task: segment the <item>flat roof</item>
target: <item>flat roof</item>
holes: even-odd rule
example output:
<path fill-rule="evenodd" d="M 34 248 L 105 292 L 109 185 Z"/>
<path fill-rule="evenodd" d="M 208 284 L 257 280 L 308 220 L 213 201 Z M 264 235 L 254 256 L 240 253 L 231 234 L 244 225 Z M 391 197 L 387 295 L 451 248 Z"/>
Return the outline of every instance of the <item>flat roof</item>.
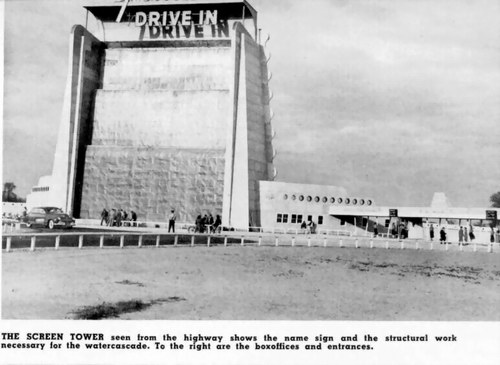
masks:
<path fill-rule="evenodd" d="M 398 209 L 398 218 L 427 218 L 432 219 L 436 218 L 447 219 L 463 219 L 486 220 L 486 211 L 497 211 L 497 214 L 500 218 L 500 209 L 496 208 L 444 208 L 422 207 L 406 207 L 390 206 L 392 207 L 382 206 L 339 206 L 331 206 L 329 209 L 329 214 L 335 216 L 347 216 L 370 217 L 390 217 L 390 209 Z"/>
<path fill-rule="evenodd" d="M 212 4 L 216 5 L 223 4 L 240 4 L 244 6 L 249 10 L 253 17 L 256 17 L 257 12 L 253 6 L 249 4 L 247 0 L 129 0 L 127 6 L 128 7 L 140 6 L 141 7 L 147 6 L 190 5 L 201 5 Z M 87 0 L 84 8 L 89 10 L 98 7 L 121 7 L 128 0 Z"/>

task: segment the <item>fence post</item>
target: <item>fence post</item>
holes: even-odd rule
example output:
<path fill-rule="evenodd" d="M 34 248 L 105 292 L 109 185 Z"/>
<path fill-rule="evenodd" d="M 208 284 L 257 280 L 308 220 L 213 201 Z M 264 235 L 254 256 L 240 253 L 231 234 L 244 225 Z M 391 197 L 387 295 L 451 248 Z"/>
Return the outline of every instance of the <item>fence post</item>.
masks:
<path fill-rule="evenodd" d="M 389 242 L 390 241 L 386 240 L 386 246 L 385 244 L 387 250 L 388 248 L 389 250 Z"/>
<path fill-rule="evenodd" d="M 339 241 L 339 247 L 341 247 L 342 249 L 343 245 L 343 241 L 341 238 Z"/>
<path fill-rule="evenodd" d="M 373 239 L 371 239 L 370 242 L 370 248 L 373 249 L 374 248 Z"/>
<path fill-rule="evenodd" d="M 448 244 L 445 240 L 444 245 L 445 243 L 445 251 L 448 251 Z"/>
<path fill-rule="evenodd" d="M 56 236 L 55 243 L 55 250 L 58 250 L 60 245 L 60 236 L 58 236 L 60 235 Z"/>
<path fill-rule="evenodd" d="M 100 237 L 100 248 L 102 249 L 104 246 L 104 237 L 102 234 Z"/>
<path fill-rule="evenodd" d="M 120 248 L 123 249 L 124 247 L 124 237 L 122 234 L 120 237 Z"/>
<path fill-rule="evenodd" d="M 291 244 L 293 248 L 295 245 L 295 239 L 296 241 L 295 237 L 292 237 L 292 239 Z"/>
<path fill-rule="evenodd" d="M 207 247 L 210 247 L 210 237 L 212 236 L 208 235 L 207 238 Z"/>
<path fill-rule="evenodd" d="M 157 235 L 156 240 L 156 247 L 159 247 L 160 245 L 160 235 Z"/>
<path fill-rule="evenodd" d="M 308 243 L 308 247 L 311 247 L 311 238 L 312 237 L 308 236 L 307 243 Z"/>
<path fill-rule="evenodd" d="M 83 245 L 83 235 L 79 235 L 79 239 L 78 248 L 81 249 L 82 249 Z"/>
<path fill-rule="evenodd" d="M 143 240 L 143 236 L 141 235 L 140 234 L 138 241 L 138 246 L 139 248 L 142 247 Z"/>
<path fill-rule="evenodd" d="M 178 237 L 176 234 L 174 237 L 174 246 L 177 246 L 178 244 Z"/>
<path fill-rule="evenodd" d="M 399 247 L 403 250 L 405 247 L 404 246 L 404 242 L 405 241 L 401 240 L 401 247 Z"/>
<path fill-rule="evenodd" d="M 434 245 L 432 240 L 430 243 L 430 250 L 433 250 L 433 247 Z"/>
<path fill-rule="evenodd" d="M 473 251 L 476 252 L 477 252 L 477 244 L 478 243 L 474 242 L 474 246 Z"/>
<path fill-rule="evenodd" d="M 357 240 L 356 238 L 355 243 L 355 248 L 359 248 L 358 238 Z"/>
<path fill-rule="evenodd" d="M 488 247 L 488 253 L 493 253 L 493 245 L 490 241 L 490 243 Z"/>
<path fill-rule="evenodd" d="M 459 251 L 462 252 L 463 252 L 463 247 L 462 242 L 459 242 Z"/>
<path fill-rule="evenodd" d="M 325 247 L 327 247 L 327 238 L 325 233 L 323 245 Z"/>
<path fill-rule="evenodd" d="M 30 250 L 33 251 L 35 250 L 36 242 L 36 236 L 32 236 L 31 239 L 31 243 Z"/>
<path fill-rule="evenodd" d="M 224 238 L 224 245 L 226 248 L 228 243 L 227 240 L 227 235 L 225 235 Z"/>
<path fill-rule="evenodd" d="M 278 247 L 279 245 L 279 239 L 277 235 L 275 238 L 275 246 Z"/>
<path fill-rule="evenodd" d="M 415 241 L 416 249 L 417 250 L 419 250 L 419 244 L 418 240 Z"/>
<path fill-rule="evenodd" d="M 191 247 L 194 247 L 195 236 L 193 235 L 192 234 L 191 241 Z"/>
<path fill-rule="evenodd" d="M 11 250 L 11 242 L 12 238 L 11 237 L 7 237 L 6 248 L 6 252 L 10 252 Z"/>

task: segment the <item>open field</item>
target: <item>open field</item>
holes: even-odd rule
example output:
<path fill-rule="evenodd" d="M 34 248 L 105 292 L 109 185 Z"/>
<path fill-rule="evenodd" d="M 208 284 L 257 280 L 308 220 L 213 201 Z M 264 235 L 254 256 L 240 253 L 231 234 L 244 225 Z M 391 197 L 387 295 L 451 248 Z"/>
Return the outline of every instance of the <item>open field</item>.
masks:
<path fill-rule="evenodd" d="M 2 254 L 2 317 L 6 319 L 54 319 L 77 318 L 77 312 L 84 307 L 133 301 L 147 304 L 126 313 L 115 313 L 115 319 L 146 319 L 313 320 L 500 320 L 500 255 L 487 253 L 370 249 L 327 247 L 201 247 L 171 246 L 162 248 L 88 249 L 42 250 L 33 252 L 19 251 Z"/>

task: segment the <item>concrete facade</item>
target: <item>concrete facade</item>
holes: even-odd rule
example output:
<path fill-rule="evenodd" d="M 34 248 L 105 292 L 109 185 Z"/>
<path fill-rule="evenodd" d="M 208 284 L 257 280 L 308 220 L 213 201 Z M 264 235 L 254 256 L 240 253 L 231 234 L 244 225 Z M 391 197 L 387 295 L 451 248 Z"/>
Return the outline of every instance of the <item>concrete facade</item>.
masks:
<path fill-rule="evenodd" d="M 32 198 L 42 205 L 57 205 L 79 218 L 97 218 L 103 208 L 118 208 L 135 211 L 144 220 L 164 220 L 171 208 L 176 208 L 180 220 L 193 221 L 197 215 L 209 212 L 222 215 L 223 225 L 240 228 L 260 223 L 258 181 L 271 179 L 273 172 L 266 57 L 263 48 L 256 41 L 256 11 L 245 1 L 134 1 L 124 8 L 122 3 L 99 1 L 85 7 L 100 21 L 101 28 L 96 37 L 79 25 L 72 29 L 68 81 L 50 189 L 50 193 L 41 199 Z M 158 23 L 158 14 L 165 14 L 165 23 Z"/>

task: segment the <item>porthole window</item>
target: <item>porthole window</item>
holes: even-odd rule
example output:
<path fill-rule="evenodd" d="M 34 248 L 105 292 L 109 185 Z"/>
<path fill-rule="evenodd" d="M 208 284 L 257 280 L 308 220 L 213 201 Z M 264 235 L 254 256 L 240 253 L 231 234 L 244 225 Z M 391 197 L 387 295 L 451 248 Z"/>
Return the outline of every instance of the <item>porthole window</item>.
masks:
<path fill-rule="evenodd" d="M 355 206 L 356 205 L 358 201 L 356 200 L 358 199 L 353 199 L 352 202 Z"/>
<path fill-rule="evenodd" d="M 302 195 L 299 196 L 299 201 L 303 201 L 304 200 L 304 196 Z"/>
<path fill-rule="evenodd" d="M 296 200 L 296 195 L 292 195 L 291 198 L 293 201 Z"/>
<path fill-rule="evenodd" d="M 368 200 L 367 203 L 368 206 L 371 206 L 372 205 L 372 201 L 370 200 Z"/>
<path fill-rule="evenodd" d="M 343 201 L 343 199 L 342 198 L 338 198 L 337 201 L 340 205 Z"/>
<path fill-rule="evenodd" d="M 307 201 L 310 202 L 312 201 L 312 197 L 311 196 L 307 196 Z"/>
<path fill-rule="evenodd" d="M 314 200 L 316 201 L 314 202 L 319 202 L 320 200 L 320 199 L 317 195 Z"/>
<path fill-rule="evenodd" d="M 283 197 L 285 201 L 286 200 L 288 199 L 288 195 L 286 194 L 285 193 Z"/>
<path fill-rule="evenodd" d="M 360 201 L 360 205 L 364 205 L 365 203 L 365 202 L 362 198 Z"/>
<path fill-rule="evenodd" d="M 345 199 L 345 204 L 349 204 L 350 203 L 350 199 L 348 198 Z"/>
<path fill-rule="evenodd" d="M 324 202 L 322 203 L 327 203 L 328 202 L 328 198 L 327 197 L 323 197 L 322 201 Z"/>
<path fill-rule="evenodd" d="M 330 201 L 332 204 L 335 203 L 335 199 L 336 198 L 332 197 L 331 196 Z"/>

